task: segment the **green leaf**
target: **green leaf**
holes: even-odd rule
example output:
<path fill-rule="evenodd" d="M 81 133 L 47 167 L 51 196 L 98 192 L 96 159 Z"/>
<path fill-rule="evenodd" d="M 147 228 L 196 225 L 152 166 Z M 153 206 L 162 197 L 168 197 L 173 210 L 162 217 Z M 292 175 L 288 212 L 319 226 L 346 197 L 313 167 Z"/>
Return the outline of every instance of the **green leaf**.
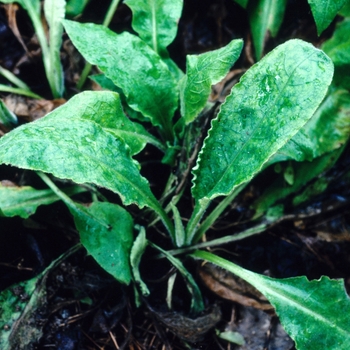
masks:
<path fill-rule="evenodd" d="M 283 20 L 286 6 L 286 0 L 250 0 L 247 8 L 252 35 L 255 51 L 256 58 L 259 60 L 262 56 L 267 33 L 268 31 L 272 37 L 276 37 Z"/>
<path fill-rule="evenodd" d="M 66 0 L 44 0 L 44 11 L 45 17 L 49 26 L 49 53 L 50 59 L 51 73 L 53 76 L 53 81 L 55 85 L 55 89 L 62 97 L 64 90 L 64 80 L 63 69 L 61 65 L 60 53 L 60 49 L 62 42 L 63 27 L 61 21 L 65 18 L 65 14 Z"/>
<path fill-rule="evenodd" d="M 175 38 L 177 31 L 177 26 L 181 15 L 183 4 L 183 0 L 126 0 L 125 2 L 131 9 L 133 13 L 132 26 L 133 28 L 146 43 L 158 54 L 163 57 L 167 57 L 168 55 L 166 48 Z"/>
<path fill-rule="evenodd" d="M 186 236 L 185 231 L 181 217 L 179 212 L 176 206 L 172 203 L 170 203 L 170 205 L 174 215 L 175 234 L 176 242 L 176 246 L 178 247 L 182 247 L 185 243 Z"/>
<path fill-rule="evenodd" d="M 172 140 L 172 127 L 171 120 L 177 107 L 178 100 L 176 83 L 166 65 L 156 53 L 145 43 L 137 37 L 126 32 L 117 34 L 102 26 L 91 24 L 81 24 L 66 20 L 62 22 L 73 43 L 77 48 L 90 63 L 98 65 L 102 72 L 116 85 L 122 89 L 127 99 L 128 105 L 150 119 L 153 125 L 160 127 L 168 140 Z"/>
<path fill-rule="evenodd" d="M 193 172 L 194 176 L 192 191 L 194 198 L 198 201 L 207 201 L 221 195 L 227 195 L 232 192 L 235 187 L 249 180 L 262 169 L 264 163 L 300 129 L 311 117 L 322 100 L 332 79 L 333 65 L 329 58 L 321 51 L 309 44 L 299 40 L 291 40 L 281 45 L 267 55 L 259 62 L 246 72 L 239 83 L 234 86 L 230 95 L 222 106 L 217 118 L 213 120 L 211 129 L 198 158 L 197 164 Z"/>
<path fill-rule="evenodd" d="M 338 89 L 329 94 L 316 111 L 314 115 L 306 125 L 290 140 L 269 160 L 269 165 L 277 161 L 292 159 L 299 161 L 309 160 L 310 161 L 328 152 L 330 152 L 340 147 L 346 143 L 350 135 L 350 94 L 347 90 Z"/>
<path fill-rule="evenodd" d="M 349 35 L 350 29 L 350 18 L 346 18 L 341 22 L 337 23 L 333 36 L 322 45 L 322 49 L 332 60 L 335 66 L 334 84 L 345 88 L 350 90 L 350 73 L 349 75 L 350 67 L 350 39 Z"/>
<path fill-rule="evenodd" d="M 180 82 L 181 112 L 182 115 L 185 119 L 186 124 L 192 122 L 203 109 L 206 104 L 211 91 L 211 86 L 222 80 L 227 74 L 240 55 L 243 45 L 243 40 L 232 40 L 229 44 L 222 48 L 199 55 L 187 55 L 186 74 Z"/>
<path fill-rule="evenodd" d="M 235 2 L 245 9 L 247 7 L 249 0 L 234 0 Z"/>
<path fill-rule="evenodd" d="M 316 23 L 318 36 L 331 24 L 331 23 L 339 11 L 345 4 L 347 0 L 308 0 L 314 19 Z"/>
<path fill-rule="evenodd" d="M 60 116 L 61 120 L 66 118 L 70 120 L 75 119 L 80 119 L 93 121 L 100 125 L 104 130 L 124 140 L 126 144 L 130 147 L 131 155 L 137 154 L 145 147 L 148 142 L 155 144 L 159 147 L 165 148 L 159 141 L 145 130 L 140 124 L 134 123 L 126 117 L 123 111 L 120 97 L 118 94 L 111 92 L 102 92 L 86 91 L 74 96 L 69 102 L 75 106 L 76 113 L 73 115 L 67 111 L 72 106 L 67 106 L 65 111 L 62 110 Z"/>
<path fill-rule="evenodd" d="M 350 1 L 348 0 L 346 0 L 345 4 L 341 9 L 338 14 L 345 17 L 350 17 Z"/>
<path fill-rule="evenodd" d="M 282 279 L 277 279 L 254 273 L 226 260 L 204 251 L 197 251 L 191 256 L 209 261 L 231 272 L 245 280 L 260 291 L 270 302 L 275 308 L 281 322 L 288 334 L 292 337 L 296 344 L 297 350 L 317 350 L 321 349 L 334 350 L 347 350 L 350 342 L 350 319 L 348 316 L 350 312 L 350 301 L 345 289 L 343 280 L 332 280 L 325 276 L 323 276 L 318 280 L 309 281 L 305 276 Z"/>
<path fill-rule="evenodd" d="M 74 17 L 75 17 L 82 14 L 86 6 L 90 0 L 69 0 L 67 1 L 66 10 L 67 16 Z"/>
<path fill-rule="evenodd" d="M 143 281 L 140 273 L 139 268 L 141 261 L 141 259 L 148 245 L 148 241 L 147 241 L 144 227 L 141 227 L 138 235 L 134 242 L 131 250 L 130 259 L 133 275 L 135 281 L 139 286 L 143 296 L 149 296 L 150 292 L 147 286 Z"/>
<path fill-rule="evenodd" d="M 133 109 L 127 104 L 125 95 L 122 90 L 122 89 L 117 86 L 108 78 L 103 74 L 97 74 L 93 75 L 90 75 L 89 78 L 95 82 L 99 85 L 100 85 L 103 90 L 108 90 L 113 91 L 119 94 L 123 109 L 124 109 L 126 115 L 132 119 L 142 122 L 149 122 L 149 119 L 144 117 L 140 112 L 136 111 Z"/>
<path fill-rule="evenodd" d="M 107 128 L 108 131 L 122 138 L 127 144 L 130 147 L 132 155 L 139 153 L 145 146 L 149 143 L 153 145 L 165 153 L 166 148 L 158 139 L 151 134 L 147 132 L 145 128 L 140 124 L 132 121 L 124 115 L 121 109 L 118 113 L 118 118 L 116 121 L 115 125 L 111 125 L 111 128 Z M 120 90 L 115 86 L 111 80 L 107 78 L 102 74 L 90 77 L 94 81 L 98 83 L 102 87 L 114 91 Z M 122 103 L 122 96 L 120 95 L 120 100 Z M 138 113 L 133 111 L 131 112 Z"/>
<path fill-rule="evenodd" d="M 6 127 L 8 128 L 12 128 L 17 125 L 18 121 L 17 117 L 14 113 L 10 111 L 2 100 L 0 100 L 0 124 L 2 124 Z"/>
<path fill-rule="evenodd" d="M 317 158 L 311 162 L 307 162 L 293 163 L 295 182 L 291 185 L 286 185 L 283 173 L 269 186 L 265 190 L 261 196 L 255 201 L 252 207 L 255 211 L 254 219 L 260 216 L 279 200 L 283 199 L 289 195 L 298 191 L 310 181 L 333 166 L 341 154 L 342 148 Z"/>
<path fill-rule="evenodd" d="M 8 92 L 13 94 L 17 94 L 27 96 L 36 99 L 42 99 L 42 97 L 26 89 L 12 87 L 7 85 L 1 84 L 0 85 L 0 91 L 4 92 Z"/>
<path fill-rule="evenodd" d="M 41 20 L 40 5 L 40 0 L 20 0 L 16 1 L 4 0 L 0 0 L 0 2 L 9 3 L 18 2 L 28 13 L 34 27 L 35 32 L 41 47 L 46 77 L 49 83 L 52 93 L 55 98 L 58 98 L 62 96 L 63 82 L 63 75 L 61 68 L 59 57 L 59 52 L 57 44 L 60 40 L 57 29 L 59 28 L 60 24 L 53 16 L 49 16 L 48 22 L 52 24 L 54 29 L 53 38 L 50 34 L 50 40 L 52 39 L 53 43 L 53 47 L 49 48 L 45 31 Z M 64 11 L 64 7 L 62 8 L 62 4 L 63 0 L 54 1 L 52 0 L 46 0 L 50 3 L 48 8 L 53 7 L 58 11 L 57 18 L 62 16 L 62 9 Z M 29 95 L 23 92 L 27 89 L 22 89 L 22 94 L 29 96 Z"/>
<path fill-rule="evenodd" d="M 129 261 L 131 248 L 133 240 L 133 221 L 131 215 L 124 209 L 118 205 L 106 202 L 94 202 L 91 206 L 85 207 L 76 203 L 73 205 L 68 205 L 70 211 L 74 217 L 74 221 L 80 235 L 81 242 L 86 249 L 102 268 L 109 273 L 120 282 L 125 284 L 129 284 L 131 279 L 131 270 Z"/>
<path fill-rule="evenodd" d="M 4 136 L 0 140 L 0 162 L 27 169 L 49 172 L 60 178 L 70 179 L 77 183 L 92 183 L 109 189 L 119 194 L 126 205 L 134 203 L 141 207 L 147 206 L 161 210 L 157 201 L 150 190 L 148 182 L 140 174 L 138 164 L 131 158 L 129 149 L 122 140 L 104 129 L 113 124 L 112 120 L 118 113 L 120 106 L 119 98 L 117 94 L 109 92 L 85 92 L 74 97 L 64 105 L 56 109 L 45 117 L 17 128 Z M 94 121 L 98 120 L 100 126 Z"/>
<path fill-rule="evenodd" d="M 38 190 L 29 186 L 17 187 L 13 186 L 9 187 L 0 185 L 0 209 L 4 216 L 8 217 L 19 216 L 23 218 L 27 218 L 36 212 L 36 209 L 41 205 L 49 205 L 61 199 L 50 190 Z M 70 196 L 87 191 L 80 186 L 72 186 L 72 187 L 64 189 L 63 192 Z"/>

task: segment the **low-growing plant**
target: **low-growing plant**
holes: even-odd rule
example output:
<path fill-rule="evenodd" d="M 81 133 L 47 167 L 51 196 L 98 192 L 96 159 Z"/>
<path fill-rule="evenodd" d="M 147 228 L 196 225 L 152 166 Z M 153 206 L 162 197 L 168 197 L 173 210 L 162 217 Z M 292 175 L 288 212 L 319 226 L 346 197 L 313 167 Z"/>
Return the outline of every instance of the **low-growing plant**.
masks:
<path fill-rule="evenodd" d="M 342 82 L 331 85 L 335 63 L 335 77 L 348 61 L 338 54 L 342 49 L 348 53 L 349 39 L 346 48 L 339 48 L 337 37 L 349 21 L 340 22 L 333 38 L 324 44 L 324 49 L 329 55 L 302 40 L 290 40 L 278 46 L 245 72 L 220 107 L 208 102 L 212 86 L 223 79 L 240 56 L 244 41 L 236 39 L 219 49 L 198 55 L 188 55 L 184 74 L 170 57 L 166 47 L 174 40 L 182 8 L 182 0 L 152 1 L 126 0 L 133 13 L 132 26 L 137 35 L 126 32 L 117 34 L 103 26 L 64 20 L 63 25 L 70 39 L 87 61 L 99 68 L 102 74 L 91 77 L 107 91 L 85 91 L 74 96 L 65 104 L 41 119 L 15 129 L 0 139 L 0 162 L 24 169 L 34 170 L 51 189 L 43 192 L 29 188 L 15 194 L 6 193 L 8 201 L 0 200 L 2 215 L 27 217 L 35 212 L 37 206 L 61 199 L 67 206 L 74 219 L 82 244 L 102 268 L 123 284 L 134 283 L 136 297 L 150 295 L 140 273 L 139 265 L 146 247 L 150 246 L 173 264 L 183 276 L 192 296 L 191 309 L 192 316 L 204 310 L 204 305 L 199 287 L 176 255 L 181 254 L 211 262 L 234 273 L 261 291 L 275 308 L 285 329 L 294 340 L 298 349 L 347 349 L 350 338 L 348 313 L 350 305 L 342 280 L 332 280 L 327 277 L 311 281 L 304 276 L 284 279 L 277 279 L 254 273 L 211 253 L 198 249 L 231 242 L 264 231 L 272 221 L 281 217 L 281 207 L 274 206 L 278 199 L 297 191 L 308 181 L 316 177 L 335 163 L 348 139 L 348 116 L 339 112 L 339 106 L 350 106 L 349 94 Z M 253 204 L 256 218 L 270 218 L 243 232 L 206 242 L 200 240 L 228 206 L 253 178 L 269 166 L 276 164 L 283 168 L 281 161 L 289 161 L 282 175 L 290 184 L 285 194 L 277 183 Z M 163 152 L 161 161 L 171 168 L 162 197 L 157 199 L 151 190 L 149 182 L 140 172 L 140 165 L 133 157 L 144 150 L 149 143 Z M 72 180 L 75 184 L 91 184 L 92 203 L 84 206 L 69 198 L 82 190 L 79 186 L 62 189 L 46 173 L 53 174 L 55 178 Z M 174 249 L 169 251 L 147 238 L 147 230 L 160 219 Z M 194 206 L 187 224 L 181 218 L 181 203 L 190 171 L 193 175 L 191 192 Z M 124 206 L 105 201 L 98 191 L 99 186 L 119 195 Z M 334 12 L 323 10 L 322 21 L 315 15 L 319 33 L 329 25 L 328 16 L 332 20 L 342 6 Z M 142 209 L 141 216 L 133 218 L 127 208 L 131 203 Z M 215 114 L 202 145 L 200 138 L 205 131 L 204 121 Z M 255 39 L 257 57 L 262 56 L 264 39 Z M 42 198 L 30 207 L 17 205 L 25 198 L 29 201 L 35 197 Z M 251 20 L 252 25 L 274 32 L 270 27 Z M 153 126 L 152 133 L 146 130 L 147 122 Z M 284 13 L 285 0 L 277 8 Z M 293 178 L 290 171 L 304 175 Z M 266 9 L 266 0 L 258 4 Z M 316 4 L 310 2 L 314 14 Z"/>

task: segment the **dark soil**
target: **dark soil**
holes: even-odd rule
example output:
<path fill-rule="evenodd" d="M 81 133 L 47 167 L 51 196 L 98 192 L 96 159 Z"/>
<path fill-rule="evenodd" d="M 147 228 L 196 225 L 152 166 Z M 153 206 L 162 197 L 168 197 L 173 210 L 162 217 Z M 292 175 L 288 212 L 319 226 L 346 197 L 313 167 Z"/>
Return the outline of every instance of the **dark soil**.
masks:
<path fill-rule="evenodd" d="M 224 277 L 216 270 L 207 270 L 184 257 L 184 264 L 192 272 L 201 288 L 207 309 L 202 315 L 189 315 L 190 296 L 180 276 L 176 278 L 173 296 L 173 311 L 169 312 L 165 302 L 168 278 L 177 271 L 164 259 L 156 259 L 157 252 L 148 249 L 142 261 L 141 273 L 152 294 L 138 308 L 135 304 L 135 294 L 132 286 L 122 286 L 100 268 L 82 247 L 54 268 L 45 280 L 47 294 L 46 303 L 32 317 L 43 330 L 43 337 L 30 349 L 56 349 L 60 350 L 87 349 L 261 349 L 287 350 L 294 348 L 293 342 L 283 330 L 273 310 L 261 311 L 265 302 L 255 291 L 239 292 L 246 301 L 254 299 L 247 307 L 224 295 L 217 289 L 233 289 L 228 285 L 235 279 L 227 273 Z M 350 188 L 349 181 L 339 179 L 350 168 L 350 151 L 348 147 L 335 167 L 325 175 L 333 179 L 326 192 L 299 208 L 288 207 L 288 197 L 285 203 L 288 214 L 282 221 L 263 233 L 241 241 L 213 248 L 212 251 L 251 270 L 279 278 L 304 275 L 312 279 L 325 275 L 344 279 L 348 292 L 350 287 Z M 79 242 L 79 237 L 67 208 L 61 202 L 48 206 L 42 206 L 30 219 L 8 218 L 0 217 L 0 290 L 38 275 L 55 259 Z M 244 70 L 250 68 L 254 56 L 246 12 L 231 0 L 186 0 L 176 39 L 169 49 L 171 55 L 181 68 L 185 70 L 185 58 L 187 54 L 199 53 L 218 48 L 237 38 L 244 38 L 245 48 L 235 68 Z M 0 9 L 0 64 L 16 73 L 37 93 L 51 100 L 40 55 L 28 56 L 9 28 L 5 9 Z M 223 215 L 221 220 L 207 233 L 207 240 L 238 232 L 252 225 L 250 205 L 271 181 L 273 174 L 266 172 L 258 176 Z M 267 40 L 266 51 L 291 38 L 301 38 L 318 46 L 334 31 L 334 23 L 319 39 L 306 0 L 290 0 L 278 38 Z M 159 196 L 171 168 L 158 162 L 159 154 L 150 146 L 138 159 L 143 166 L 142 172 L 149 180 L 155 195 Z M 75 84 L 84 63 L 67 41 L 61 51 L 67 79 L 67 98 L 76 93 Z M 41 181 L 33 173 L 0 165 L 0 180 L 43 189 Z M 92 0 L 79 20 L 101 23 L 110 2 Z M 24 42 L 31 53 L 36 50 L 32 27 L 26 13 L 19 9 L 17 16 L 18 25 Z M 122 3 L 116 13 L 110 27 L 116 31 L 131 30 L 131 11 Z M 218 337 L 214 329 L 219 331 L 230 330 L 239 332 L 248 340 L 246 346 L 236 346 Z M 166 249 L 171 249 L 168 239 L 159 232 L 162 228 L 157 226 L 148 233 L 152 240 Z M 192 204 L 188 192 L 181 204 L 181 213 L 189 215 Z M 111 201 L 118 202 L 118 198 L 106 191 L 104 193 Z M 75 198 L 83 202 L 89 200 L 83 195 Z M 136 216 L 139 212 L 137 208 L 129 208 Z"/>

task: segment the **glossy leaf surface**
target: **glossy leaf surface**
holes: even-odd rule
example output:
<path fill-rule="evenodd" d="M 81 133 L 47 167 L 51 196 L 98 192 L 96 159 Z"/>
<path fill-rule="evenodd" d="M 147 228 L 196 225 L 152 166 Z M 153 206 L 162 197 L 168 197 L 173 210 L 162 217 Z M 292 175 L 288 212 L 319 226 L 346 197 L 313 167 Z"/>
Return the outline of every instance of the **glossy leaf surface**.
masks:
<path fill-rule="evenodd" d="M 294 340 L 298 350 L 317 350 L 321 349 L 334 350 L 347 350 L 350 342 L 350 319 L 348 316 L 350 312 L 350 299 L 346 292 L 343 280 L 332 280 L 325 276 L 323 276 L 318 280 L 309 281 L 305 276 L 282 279 L 277 279 L 254 273 L 226 260 L 207 252 L 201 251 L 197 251 L 192 256 L 196 258 L 200 258 L 211 262 L 233 273 L 248 282 L 262 293 L 271 303 L 275 308 L 278 315 L 283 326 L 287 332 Z"/>
<path fill-rule="evenodd" d="M 2 214 L 7 217 L 19 216 L 23 218 L 27 218 L 36 212 L 36 209 L 41 205 L 48 205 L 60 200 L 51 190 L 38 190 L 28 186 L 19 187 L 13 186 L 4 186 L 0 185 L 0 217 L 2 212 Z M 75 186 L 62 190 L 69 196 L 86 191 L 86 190 L 78 186 Z"/>
<path fill-rule="evenodd" d="M 234 86 L 230 95 L 222 106 L 217 118 L 213 120 L 211 129 L 198 158 L 197 164 L 193 172 L 195 177 L 192 192 L 195 200 L 209 200 L 221 195 L 227 195 L 237 186 L 251 179 L 263 166 L 266 161 L 282 146 L 309 120 L 324 97 L 333 75 L 333 65 L 329 58 L 321 51 L 309 44 L 299 40 L 292 40 L 281 45 L 267 55 L 258 63 L 248 70 L 239 83 Z"/>
<path fill-rule="evenodd" d="M 159 209 L 159 204 L 151 192 L 147 181 L 140 175 L 138 164 L 131 158 L 129 149 L 123 141 L 104 129 L 112 123 L 109 118 L 115 118 L 120 106 L 117 94 L 108 92 L 91 93 L 92 92 L 77 95 L 64 105 L 56 109 L 45 117 L 36 121 L 17 128 L 4 136 L 0 140 L 0 162 L 22 168 L 52 173 L 59 178 L 70 179 L 77 183 L 93 183 L 99 186 L 107 188 L 119 194 L 126 205 L 134 203 L 141 207 L 146 206 Z M 95 120 L 98 116 L 104 116 L 96 124 Z"/>
<path fill-rule="evenodd" d="M 125 2 L 131 9 L 133 13 L 132 23 L 132 27 L 147 44 L 157 53 L 162 56 L 167 56 L 166 48 L 175 38 L 177 31 L 177 26 L 181 15 L 183 4 L 183 0 L 126 0 Z"/>
<path fill-rule="evenodd" d="M 350 135 L 350 93 L 345 90 L 342 89 L 334 91 L 326 97 L 309 122 L 290 140 L 269 160 L 270 164 L 279 161 L 291 159 L 299 161 L 311 160 L 322 155 L 327 152 L 330 152 L 340 147 L 346 143 Z"/>
<path fill-rule="evenodd" d="M 238 58 L 241 52 L 243 45 L 243 40 L 232 40 L 229 44 L 222 48 L 199 55 L 187 55 L 186 75 L 182 79 L 180 83 L 181 109 L 181 113 L 187 124 L 193 121 L 205 106 L 211 91 L 211 86 L 219 82 L 224 78 Z"/>
<path fill-rule="evenodd" d="M 178 98 L 177 93 L 177 87 L 172 75 L 165 64 L 161 59 L 147 44 L 137 37 L 126 32 L 120 34 L 116 34 L 105 27 L 93 24 L 82 24 L 75 22 L 64 20 L 64 26 L 70 38 L 75 46 L 90 63 L 96 64 L 107 77 L 113 81 L 113 83 L 122 89 L 127 99 L 128 104 L 134 109 L 142 113 L 144 116 L 149 118 L 153 125 L 161 127 L 168 139 L 172 138 L 171 124 L 171 120 L 177 107 Z"/>
<path fill-rule="evenodd" d="M 343 7 L 347 0 L 308 0 L 314 19 L 316 23 L 318 36 L 331 24 L 331 23 L 337 14 L 339 10 Z"/>
<path fill-rule="evenodd" d="M 339 86 L 343 87 L 350 90 L 350 73 L 349 75 L 350 67 L 350 38 L 349 34 L 350 30 L 350 18 L 346 18 L 341 22 L 337 23 L 333 36 L 322 45 L 322 48 L 327 55 L 331 58 L 335 66 L 335 70 L 334 83 Z"/>
<path fill-rule="evenodd" d="M 286 0 L 250 0 L 247 8 L 249 19 L 253 40 L 255 51 L 256 58 L 259 60 L 261 58 L 263 51 L 265 41 L 268 31 L 272 37 L 276 36 L 282 23 L 284 16 L 286 4 Z"/>
<path fill-rule="evenodd" d="M 108 202 L 94 202 L 91 206 L 87 207 L 75 203 L 75 206 L 69 205 L 68 207 L 74 218 L 75 224 L 79 232 L 82 244 L 103 269 L 109 273 L 120 282 L 125 284 L 129 284 L 131 279 L 131 270 L 129 260 L 131 247 L 133 240 L 133 221 L 131 216 L 126 210 L 119 206 Z"/>

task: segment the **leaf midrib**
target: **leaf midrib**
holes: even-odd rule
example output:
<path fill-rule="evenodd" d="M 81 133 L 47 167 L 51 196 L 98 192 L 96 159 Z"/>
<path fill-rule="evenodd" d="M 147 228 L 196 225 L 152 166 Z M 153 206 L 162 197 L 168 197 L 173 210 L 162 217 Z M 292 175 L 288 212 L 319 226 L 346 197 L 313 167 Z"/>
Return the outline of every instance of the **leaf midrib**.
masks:
<path fill-rule="evenodd" d="M 215 184 L 210 191 L 207 191 L 207 196 L 202 197 L 205 198 L 211 199 L 217 196 L 221 195 L 225 195 L 225 193 L 214 193 L 214 196 L 208 197 L 208 196 L 222 180 L 230 169 L 238 157 L 242 153 L 246 146 L 249 142 L 255 135 L 256 130 L 260 127 L 261 123 L 265 120 L 266 115 L 269 113 L 265 113 L 265 117 L 261 118 L 261 120 L 256 125 L 252 132 L 247 139 L 247 140 L 241 148 L 236 154 L 234 158 L 226 168 L 226 169 Z M 273 104 L 272 103 L 269 105 L 276 105 L 276 101 L 281 97 L 283 92 L 286 88 L 287 87 L 289 82 L 295 71 L 304 61 L 308 60 L 311 56 L 315 54 L 315 52 L 312 52 L 308 57 L 303 60 L 297 65 L 296 65 L 285 84 L 282 90 L 280 91 L 275 99 Z M 239 184 L 238 182 L 234 187 L 238 186 Z"/>
<path fill-rule="evenodd" d="M 154 208 L 159 208 L 158 203 L 159 202 L 154 202 L 151 197 L 151 201 L 149 201 L 149 196 L 146 194 L 137 186 L 126 177 L 118 171 L 116 171 L 112 168 L 113 172 L 123 179 L 132 186 L 133 189 L 136 189 L 139 194 L 141 194 L 142 198 L 146 199 L 144 203 L 148 203 L 149 207 Z M 85 157 L 89 159 L 95 160 L 97 164 L 101 164 L 104 168 L 111 169 L 108 163 L 104 162 L 103 159 L 97 157 L 79 150 L 79 154 L 80 153 Z M 43 143 L 43 140 L 38 138 L 39 139 L 31 138 L 31 140 L 23 140 L 22 139 L 21 144 L 26 143 L 32 143 L 38 139 L 39 143 Z M 32 167 L 33 170 L 47 171 L 50 172 L 50 170 Z M 76 148 L 70 147 L 66 147 L 67 151 L 72 150 L 76 151 Z M 120 193 L 120 191 L 115 192 L 117 193 L 124 198 L 126 197 Z M 74 181 L 76 181 L 71 177 L 61 177 L 64 178 L 69 178 Z M 108 189 L 112 189 L 104 185 L 102 185 L 100 186 L 104 187 Z M 134 159 L 130 158 L 130 162 L 132 163 Z M 141 179 L 144 179 L 141 175 L 140 176 Z M 132 201 L 133 204 L 136 201 Z M 150 193 L 152 194 L 151 190 Z M 59 177 L 61 176 L 56 176 Z"/>

